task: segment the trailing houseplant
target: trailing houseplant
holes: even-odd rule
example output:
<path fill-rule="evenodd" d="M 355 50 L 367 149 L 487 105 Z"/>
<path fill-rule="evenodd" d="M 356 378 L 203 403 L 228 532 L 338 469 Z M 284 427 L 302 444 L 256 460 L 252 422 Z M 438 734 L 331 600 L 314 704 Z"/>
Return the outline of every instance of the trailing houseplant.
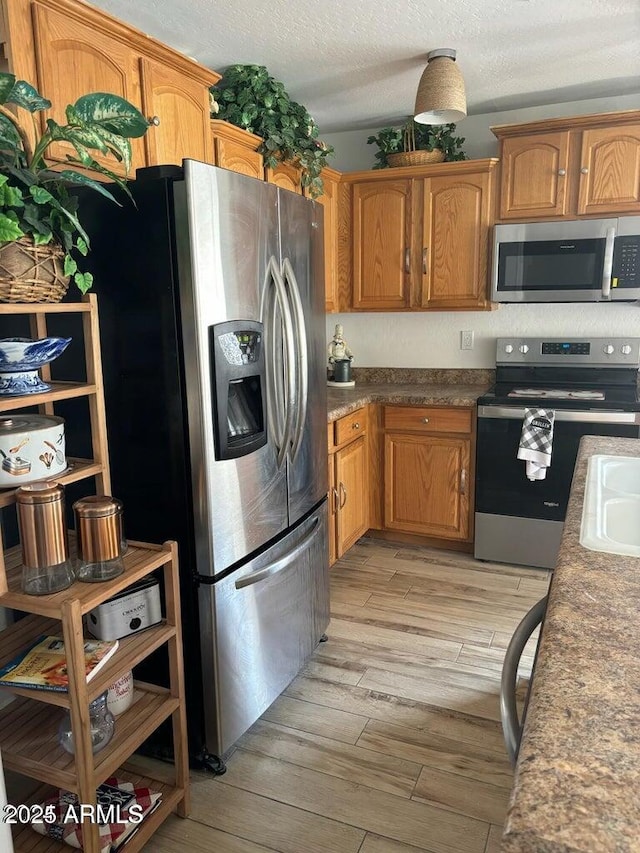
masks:
<path fill-rule="evenodd" d="M 443 155 L 440 161 L 457 161 L 467 159 L 462 147 L 465 138 L 456 136 L 456 124 L 436 125 L 438 126 L 420 124 L 414 121 L 412 117 L 408 117 L 404 125 L 385 127 L 381 129 L 374 135 L 370 135 L 367 139 L 367 143 L 377 145 L 378 149 L 375 154 L 375 161 L 374 169 L 384 168 L 393 164 L 388 161 L 389 155 L 408 153 L 415 151 L 440 151 Z"/>
<path fill-rule="evenodd" d="M 301 182 L 313 198 L 322 194 L 323 185 L 320 173 L 333 153 L 333 148 L 318 139 L 318 127 L 305 107 L 291 99 L 282 83 L 274 79 L 263 65 L 237 64 L 227 68 L 219 82 L 210 88 L 212 117 L 222 119 L 262 137 L 263 142 L 259 149 L 264 156 L 265 165 L 274 169 L 279 161 L 292 162 L 301 168 Z"/>
<path fill-rule="evenodd" d="M 125 181 L 95 160 L 91 151 L 112 155 L 124 165 L 126 175 L 131 165 L 131 138 L 143 136 L 150 124 L 135 106 L 118 96 L 105 93 L 87 94 L 65 108 L 67 124 L 61 125 L 50 118 L 42 126 L 35 115 L 51 107 L 51 102 L 39 94 L 33 86 L 9 73 L 0 73 L 0 301 L 57 301 L 63 297 L 70 276 L 83 294 L 92 286 L 92 275 L 79 267 L 77 257 L 86 256 L 89 249 L 89 239 L 78 217 L 78 198 L 70 189 L 80 186 L 88 187 L 117 203 L 108 186 L 88 175 L 84 169 L 100 174 L 127 190 Z M 52 170 L 44 157 L 53 142 L 65 142 L 71 144 L 74 154 L 69 154 L 64 168 Z M 17 107 L 30 115 L 33 126 L 33 144 L 17 114 L 9 107 Z M 52 281 L 47 285 L 47 267 Z"/>

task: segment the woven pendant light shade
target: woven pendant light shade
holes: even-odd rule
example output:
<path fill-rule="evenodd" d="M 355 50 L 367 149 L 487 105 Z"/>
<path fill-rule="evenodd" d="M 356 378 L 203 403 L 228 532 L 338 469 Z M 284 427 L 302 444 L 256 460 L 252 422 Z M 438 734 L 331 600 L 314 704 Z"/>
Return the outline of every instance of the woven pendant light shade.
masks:
<path fill-rule="evenodd" d="M 414 114 L 415 121 L 422 124 L 440 125 L 459 121 L 467 116 L 465 86 L 461 72 L 455 61 L 456 51 L 451 49 L 439 49 L 430 52 L 427 57 L 428 63 L 422 75 L 417 91 Z"/>

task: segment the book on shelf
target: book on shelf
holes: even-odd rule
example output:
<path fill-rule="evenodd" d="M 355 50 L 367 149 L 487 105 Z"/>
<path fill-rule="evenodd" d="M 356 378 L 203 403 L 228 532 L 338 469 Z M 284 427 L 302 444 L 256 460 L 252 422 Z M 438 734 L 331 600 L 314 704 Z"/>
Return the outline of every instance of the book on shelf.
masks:
<path fill-rule="evenodd" d="M 97 788 L 95 810 L 79 803 L 77 794 L 60 789 L 41 803 L 42 819 L 31 821 L 31 826 L 36 832 L 77 849 L 83 849 L 83 820 L 98 823 L 100 853 L 116 853 L 124 848 L 145 821 L 160 806 L 162 794 L 111 776 Z"/>
<path fill-rule="evenodd" d="M 0 686 L 63 692 L 68 691 L 69 683 L 66 657 L 63 638 L 41 635 L 36 641 L 0 669 Z M 118 641 L 105 641 L 89 639 L 84 642 L 86 679 L 89 683 L 118 649 Z"/>

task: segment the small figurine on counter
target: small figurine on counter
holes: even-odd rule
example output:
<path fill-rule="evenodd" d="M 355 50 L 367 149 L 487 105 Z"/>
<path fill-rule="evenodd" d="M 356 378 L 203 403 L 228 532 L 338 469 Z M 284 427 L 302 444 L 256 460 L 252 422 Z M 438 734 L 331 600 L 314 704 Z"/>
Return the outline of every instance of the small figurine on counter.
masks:
<path fill-rule="evenodd" d="M 333 338 L 330 342 L 328 348 L 328 359 L 330 364 L 339 361 L 347 360 L 352 361 L 354 356 L 343 336 L 343 326 L 340 324 L 336 324 Z"/>
<path fill-rule="evenodd" d="M 333 376 L 330 384 L 353 385 L 356 383 L 351 379 L 351 363 L 354 357 L 353 353 L 344 338 L 343 333 L 343 326 L 340 324 L 336 324 L 333 339 L 329 342 L 328 349 L 328 358 L 329 364 L 333 369 Z"/>

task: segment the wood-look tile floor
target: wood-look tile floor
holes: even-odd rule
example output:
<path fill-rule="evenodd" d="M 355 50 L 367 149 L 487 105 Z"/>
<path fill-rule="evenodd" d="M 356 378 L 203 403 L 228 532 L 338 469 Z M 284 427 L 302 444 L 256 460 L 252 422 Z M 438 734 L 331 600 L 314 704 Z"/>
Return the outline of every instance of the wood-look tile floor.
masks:
<path fill-rule="evenodd" d="M 478 562 L 466 555 L 363 538 L 331 570 L 332 619 L 327 642 L 319 645 L 308 665 L 238 743 L 223 777 L 192 774 L 192 813 L 187 821 L 172 816 L 145 848 L 145 853 L 168 853 L 187 848 L 198 853 L 418 853 L 492 853 L 498 849 L 512 778 L 499 723 L 499 686 L 502 661 L 509 638 L 525 612 L 548 591 L 548 571 Z M 521 674 L 525 685 L 533 659 L 533 643 L 525 652 Z"/>

